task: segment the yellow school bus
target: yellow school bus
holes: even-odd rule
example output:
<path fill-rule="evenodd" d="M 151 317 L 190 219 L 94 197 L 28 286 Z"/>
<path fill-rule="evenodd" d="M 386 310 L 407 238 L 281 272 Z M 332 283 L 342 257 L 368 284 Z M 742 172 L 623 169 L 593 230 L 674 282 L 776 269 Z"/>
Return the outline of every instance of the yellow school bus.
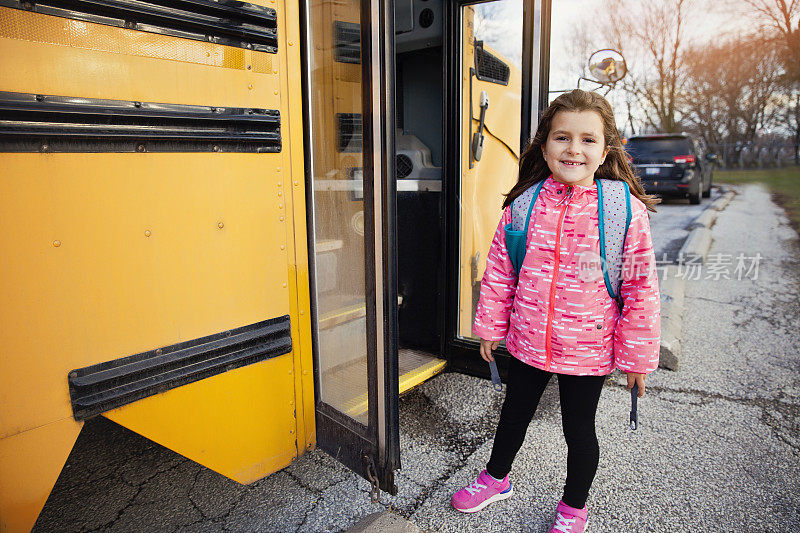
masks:
<path fill-rule="evenodd" d="M 375 491 L 396 492 L 393 473 L 399 468 L 398 395 L 445 369 L 485 375 L 470 328 L 488 247 L 500 214 L 502 196 L 515 180 L 520 148 L 532 133 L 547 96 L 549 0 L 499 0 L 480 3 L 450 0 L 252 0 L 0 0 L 0 208 L 3 212 L 0 357 L 0 530 L 23 531 L 31 529 L 86 419 L 101 415 L 240 483 L 250 483 L 287 466 L 307 449 L 320 447 L 371 482 Z"/>

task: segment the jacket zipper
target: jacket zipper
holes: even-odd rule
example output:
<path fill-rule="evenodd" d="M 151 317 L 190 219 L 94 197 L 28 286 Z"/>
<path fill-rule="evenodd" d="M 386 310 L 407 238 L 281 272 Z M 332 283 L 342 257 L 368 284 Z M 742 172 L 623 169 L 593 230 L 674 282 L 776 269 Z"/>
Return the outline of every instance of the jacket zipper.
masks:
<path fill-rule="evenodd" d="M 551 282 L 551 288 L 549 298 L 548 310 L 546 326 L 546 341 L 545 345 L 546 353 L 545 371 L 549 371 L 552 357 L 552 345 L 551 341 L 552 333 L 552 322 L 554 313 L 556 282 L 559 269 L 560 251 L 560 240 L 563 221 L 572 192 L 572 186 L 567 186 L 567 195 L 561 200 L 564 204 L 558 220 L 555 247 L 553 274 Z"/>

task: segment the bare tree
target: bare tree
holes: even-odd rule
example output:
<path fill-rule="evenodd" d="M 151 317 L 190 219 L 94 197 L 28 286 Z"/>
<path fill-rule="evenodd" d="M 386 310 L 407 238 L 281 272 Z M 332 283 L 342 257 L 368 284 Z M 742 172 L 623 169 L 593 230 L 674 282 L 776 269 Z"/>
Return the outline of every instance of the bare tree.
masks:
<path fill-rule="evenodd" d="M 782 87 L 785 94 L 786 109 L 784 114 L 786 127 L 791 133 L 794 139 L 794 158 L 796 164 L 800 164 L 800 0 L 735 0 L 729 0 L 731 5 L 747 7 L 760 18 L 763 28 L 771 32 L 775 41 L 780 44 L 782 58 L 785 71 Z"/>
<path fill-rule="evenodd" d="M 759 16 L 766 27 L 772 29 L 776 38 L 783 46 L 783 56 L 788 76 L 795 80 L 800 80 L 800 0 L 737 0 L 737 3 L 743 3 Z"/>
<path fill-rule="evenodd" d="M 738 157 L 743 147 L 754 146 L 760 132 L 768 131 L 780 122 L 786 104 L 781 88 L 783 68 L 779 50 L 770 39 L 762 36 L 733 37 L 726 41 L 694 47 L 685 55 L 686 79 L 683 98 L 684 110 L 687 121 L 711 150 L 718 151 L 722 148 L 724 162 L 729 164 Z"/>
<path fill-rule="evenodd" d="M 685 24 L 692 0 L 607 0 L 606 23 L 602 29 L 603 36 L 618 49 L 624 50 L 629 63 L 629 76 L 623 80 L 623 89 L 631 92 L 634 97 L 631 114 L 635 114 L 634 105 L 642 116 L 643 125 L 660 132 L 676 132 L 681 128 L 683 87 L 685 79 L 681 58 L 687 45 Z"/>

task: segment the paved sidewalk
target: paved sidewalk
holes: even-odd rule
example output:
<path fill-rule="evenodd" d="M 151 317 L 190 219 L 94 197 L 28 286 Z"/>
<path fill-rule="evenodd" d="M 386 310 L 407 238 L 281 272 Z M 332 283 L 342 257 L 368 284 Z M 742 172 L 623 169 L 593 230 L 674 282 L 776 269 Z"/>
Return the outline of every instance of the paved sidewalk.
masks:
<path fill-rule="evenodd" d="M 684 366 L 677 372 L 658 370 L 647 381 L 647 394 L 640 401 L 640 429 L 634 433 L 626 427 L 630 396 L 620 385 L 610 384 L 603 393 L 596 418 L 601 448 L 601 462 L 589 501 L 594 531 L 800 531 L 800 358 L 798 354 L 800 311 L 800 253 L 797 235 L 761 186 L 747 186 L 720 215 L 714 228 L 713 254 L 732 254 L 731 279 L 707 279 L 707 270 L 700 279 L 687 281 L 684 323 Z M 478 445 L 465 460 L 465 465 L 442 480 L 408 516 L 420 528 L 442 531 L 478 530 L 546 531 L 563 484 L 565 453 L 554 381 L 547 390 L 542 408 L 529 429 L 527 440 L 514 467 L 515 496 L 473 516 L 463 516 L 446 508 L 448 495 L 469 480 L 487 461 L 492 441 Z M 757 279 L 734 279 L 737 254 L 762 255 Z M 436 398 L 437 382 L 419 391 L 421 395 Z M 464 377 L 447 376 L 448 381 L 468 381 Z M 441 402 L 441 407 L 459 402 Z"/>
<path fill-rule="evenodd" d="M 660 369 L 648 378 L 646 396 L 639 400 L 639 430 L 628 429 L 629 396 L 619 376 L 612 376 L 602 394 L 596 420 L 601 448 L 600 467 L 588 502 L 593 532 L 800 531 L 800 265 L 798 237 L 762 186 L 745 186 L 715 222 L 709 263 L 698 280 L 688 279 L 683 324 L 683 361 L 679 372 Z M 549 385 L 512 472 L 515 496 L 470 516 L 451 509 L 449 496 L 474 478 L 488 459 L 503 394 L 492 391 L 488 381 L 453 373 L 438 376 L 402 397 L 400 409 L 402 468 L 398 473 L 398 497 L 382 496 L 381 504 L 370 504 L 368 484 L 319 451 L 309 452 L 288 468 L 247 487 L 235 483 L 103 419 L 91 421 L 79 439 L 91 439 L 91 433 L 106 433 L 102 450 L 76 446 L 85 457 L 71 457 L 70 464 L 86 470 L 61 478 L 37 525 L 36 531 L 343 531 L 370 514 L 388 509 L 426 531 L 546 531 L 563 488 L 566 448 L 562 437 L 556 380 Z M 762 254 L 757 275 L 735 279 L 736 255 Z M 706 279 L 716 254 L 730 254 L 729 279 Z"/>

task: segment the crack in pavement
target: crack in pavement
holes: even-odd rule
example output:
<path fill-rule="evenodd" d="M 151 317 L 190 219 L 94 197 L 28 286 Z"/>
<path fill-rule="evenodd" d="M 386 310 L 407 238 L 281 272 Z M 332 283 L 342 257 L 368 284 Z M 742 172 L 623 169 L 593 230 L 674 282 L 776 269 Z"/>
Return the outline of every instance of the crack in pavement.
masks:
<path fill-rule="evenodd" d="M 452 475 L 467 464 L 467 459 L 495 435 L 496 424 L 492 421 L 499 414 L 501 401 L 499 397 L 494 398 L 493 405 L 486 409 L 485 414 L 477 419 L 467 422 L 456 421 L 449 418 L 447 411 L 433 402 L 427 395 L 420 391 L 415 391 L 418 397 L 427 409 L 431 411 L 425 419 L 438 428 L 437 440 L 439 445 L 456 454 L 456 458 L 449 467 L 424 488 L 417 496 L 413 498 L 410 504 L 402 509 L 398 509 L 398 513 L 408 520 L 442 484 L 449 480 Z M 471 434 L 464 429 L 472 430 Z M 453 443 L 448 446 L 444 443 Z"/>
<path fill-rule="evenodd" d="M 710 302 L 718 304 L 729 305 L 742 308 L 743 305 L 732 302 L 728 302 L 716 300 L 710 298 L 697 296 L 691 296 L 685 295 L 684 298 L 686 300 L 701 300 Z"/>
<path fill-rule="evenodd" d="M 132 483 L 120 477 L 118 479 L 123 483 L 136 489 L 136 491 L 122 508 L 117 511 L 117 516 L 113 519 L 105 524 L 93 530 L 82 530 L 91 533 L 104 530 L 113 527 L 115 523 L 119 520 L 126 511 L 139 504 L 134 503 L 136 499 L 142 491 L 145 485 L 155 478 L 163 473 L 169 472 L 188 462 L 190 460 L 184 458 L 183 460 L 177 462 L 171 466 L 165 469 L 158 470 L 139 483 Z"/>
<path fill-rule="evenodd" d="M 800 442 L 794 442 L 783 434 L 783 430 L 788 430 L 790 435 L 800 431 L 800 405 L 783 401 L 779 398 L 739 398 L 723 394 L 704 391 L 696 389 L 676 389 L 668 387 L 650 386 L 645 388 L 661 400 L 684 405 L 698 405 L 659 396 L 663 393 L 672 393 L 685 394 L 703 399 L 699 405 L 706 405 L 720 400 L 760 409 L 761 414 L 760 421 L 772 431 L 773 435 L 786 444 L 796 456 L 800 457 Z M 783 421 L 769 412 L 770 407 L 783 416 Z M 611 386 L 627 389 L 625 385 L 615 383 Z"/>
<path fill-rule="evenodd" d="M 323 489 L 316 489 L 305 483 L 297 476 L 287 470 L 286 474 L 297 483 L 300 487 L 305 489 L 316 496 L 311 506 L 306 511 L 301 521 L 295 529 L 296 532 L 300 530 L 306 523 L 310 515 L 318 506 L 323 492 L 331 488 L 342 481 L 333 482 Z"/>
<path fill-rule="evenodd" d="M 187 498 L 192 505 L 200 514 L 200 519 L 191 522 L 187 524 L 181 524 L 177 525 L 173 532 L 177 532 L 183 528 L 188 528 L 193 525 L 200 524 L 210 520 L 209 519 L 195 501 L 192 494 L 196 487 L 200 476 L 204 470 L 198 469 L 194 477 L 192 484 L 187 493 Z M 211 519 L 212 523 L 215 519 Z"/>
<path fill-rule="evenodd" d="M 251 491 L 256 490 L 251 486 L 246 486 L 241 490 L 237 499 L 229 508 L 226 512 L 220 515 L 217 519 L 222 525 L 222 531 L 230 531 L 226 525 L 226 522 L 232 512 L 241 504 L 244 499 Z"/>

